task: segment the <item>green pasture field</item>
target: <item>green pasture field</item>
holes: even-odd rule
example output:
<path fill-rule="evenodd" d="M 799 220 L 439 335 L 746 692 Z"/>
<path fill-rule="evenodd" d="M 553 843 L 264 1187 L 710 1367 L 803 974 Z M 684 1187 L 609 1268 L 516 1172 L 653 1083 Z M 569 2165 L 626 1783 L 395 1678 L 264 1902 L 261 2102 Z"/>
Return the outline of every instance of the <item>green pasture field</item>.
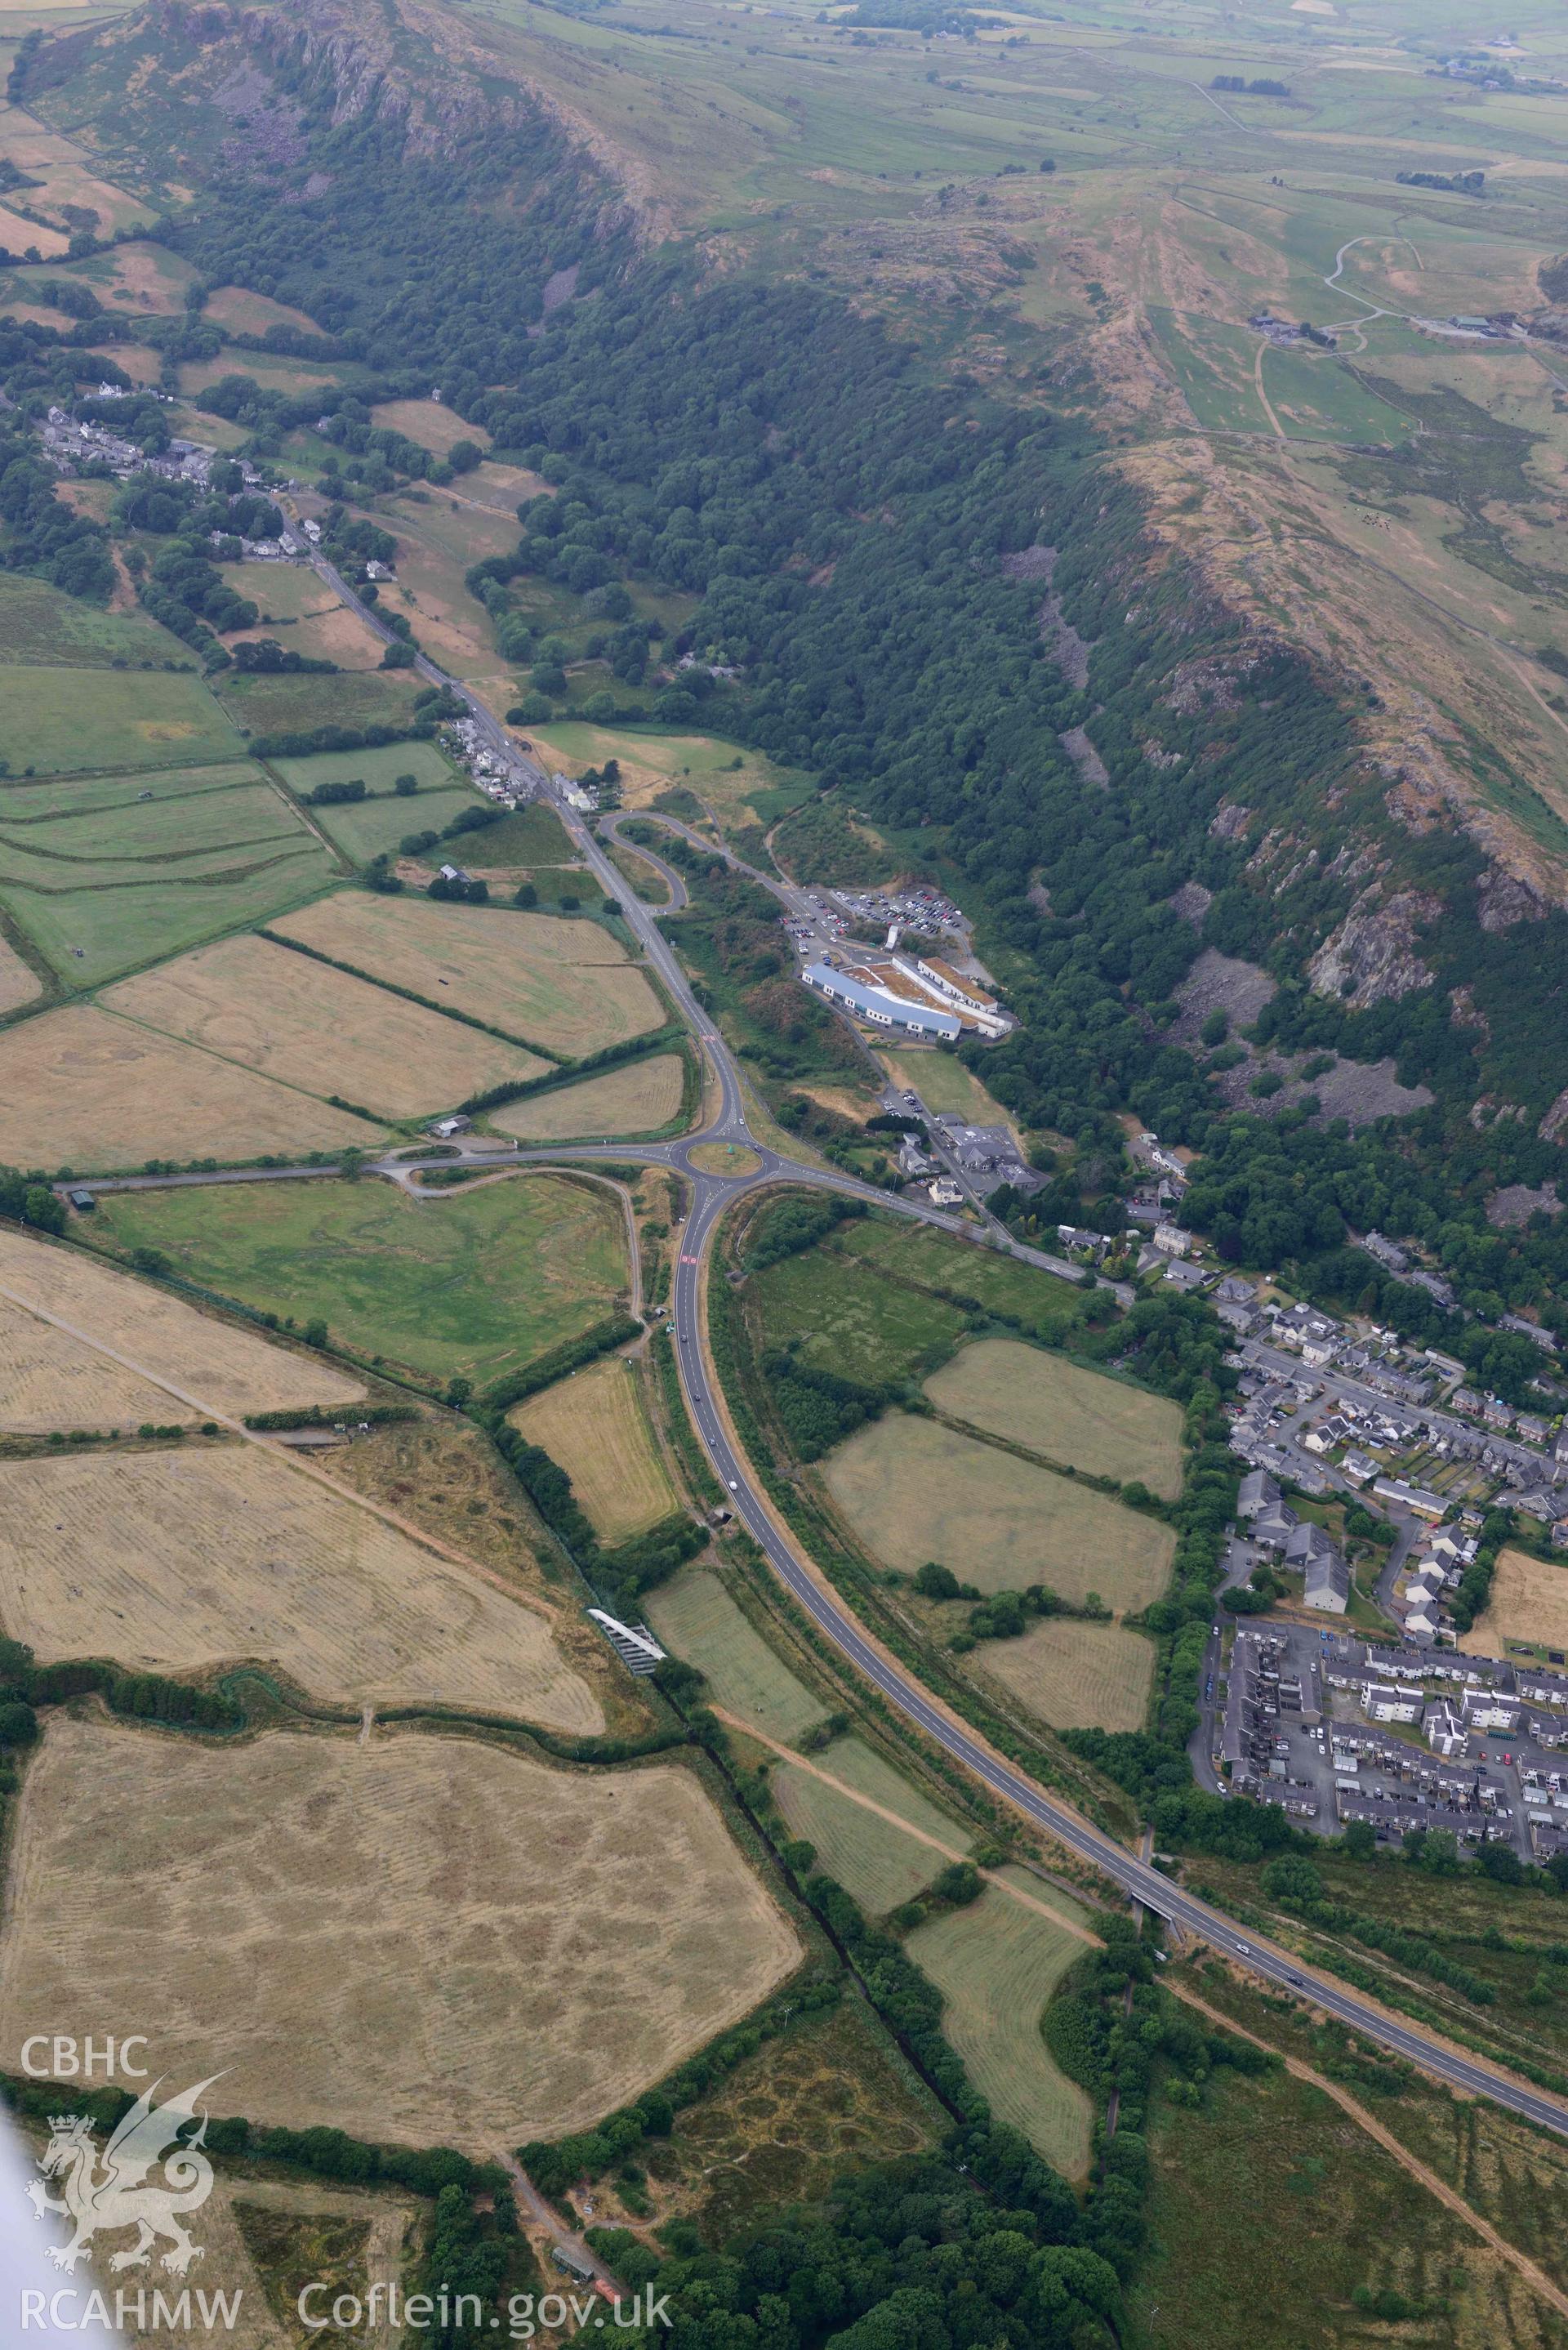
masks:
<path fill-rule="evenodd" d="M 1181 1488 L 1181 1412 L 1176 1402 L 1014 1340 L 991 1338 L 968 1347 L 924 1383 L 929 1399 L 945 1413 L 1064 1463 L 1125 1483 L 1137 1479 L 1163 1499 L 1175 1499 Z"/>
<path fill-rule="evenodd" d="M 794 1835 L 815 1846 L 819 1867 L 842 1885 L 869 1915 L 881 1916 L 924 1889 L 948 1863 L 948 1856 L 832 1787 L 802 1764 L 780 1763 L 770 1775 L 774 1800 Z M 813 1764 L 947 1847 L 947 1853 L 971 1851 L 974 1839 L 859 1738 L 846 1735 L 810 1758 Z"/>
<path fill-rule="evenodd" d="M 690 1566 L 646 1596 L 646 1616 L 662 1646 L 705 1675 L 711 1700 L 773 1737 L 790 1743 L 824 1719 L 827 1710 L 796 1677 L 755 1628 L 717 1574 L 703 1566 Z"/>
<path fill-rule="evenodd" d="M 749 1320 L 766 1346 L 784 1346 L 798 1340 L 803 1361 L 875 1386 L 907 1377 L 955 1344 L 967 1326 L 961 1309 L 887 1280 L 877 1269 L 818 1247 L 769 1266 L 749 1279 L 743 1289 Z"/>
<path fill-rule="evenodd" d="M 186 1278 L 255 1307 L 306 1322 L 322 1316 L 338 1342 L 363 1357 L 435 1380 L 459 1374 L 482 1382 L 520 1367 L 603 1318 L 627 1290 L 626 1235 L 618 1204 L 603 1191 L 555 1175 L 529 1175 L 413 1202 L 388 1183 L 327 1180 L 108 1196 L 94 1235 L 119 1249 L 154 1247 Z"/>
<path fill-rule="evenodd" d="M 875 1215 L 862 1222 L 839 1227 L 832 1246 L 900 1279 L 975 1301 L 982 1310 L 1016 1316 L 1046 1342 L 1059 1342 L 1081 1326 L 1080 1296 L 1074 1285 L 1044 1270 L 904 1220 L 896 1223 Z"/>
<path fill-rule="evenodd" d="M 298 904 L 333 879 L 329 855 L 256 770 L 238 761 L 233 766 L 130 777 L 0 785 L 0 901 L 68 983 L 88 987 L 238 926 Z"/>
<path fill-rule="evenodd" d="M 1081 2178 L 1087 2169 L 1094 2113 L 1086 2094 L 1061 2073 L 1046 2049 L 1040 2027 L 1046 2004 L 1060 1978 L 1085 1950 L 1081 1938 L 989 1885 L 975 1903 L 920 1925 L 908 1939 L 909 1955 L 943 1992 L 942 2030 L 1001 2120 L 1022 2132 L 1045 2159 L 1069 2178 Z M 1006 1875 L 1036 1899 L 1079 1921 L 1083 1912 L 1023 1870 L 1009 1870 Z"/>
<path fill-rule="evenodd" d="M 319 785 L 359 779 L 367 785 L 369 796 L 362 802 L 330 804 L 310 808 L 310 817 L 357 866 L 382 853 L 396 855 L 399 842 L 412 831 L 440 829 L 466 807 L 484 804 L 434 743 L 423 741 L 405 741 L 376 748 L 273 762 L 288 788 L 303 800 Z M 397 776 L 413 774 L 421 785 L 418 793 L 403 798 L 393 791 Z"/>
<path fill-rule="evenodd" d="M 575 852 L 559 819 L 552 811 L 535 803 L 505 814 L 499 822 L 456 847 L 468 847 L 472 861 L 494 868 L 508 868 L 524 871 L 539 868 L 556 868 L 569 864 Z M 591 877 L 585 872 L 582 878 L 593 895 L 601 894 L 591 888 Z"/>
<path fill-rule="evenodd" d="M 226 713 L 198 677 L 182 673 L 39 666 L 8 670 L 0 718 L 0 754 L 15 775 L 123 770 L 236 755 L 243 748 Z"/>
<path fill-rule="evenodd" d="M 319 784 L 363 780 L 369 794 L 392 794 L 397 776 L 412 773 L 421 787 L 418 793 L 396 804 L 409 810 L 410 829 L 428 795 L 462 786 L 466 797 L 477 803 L 479 798 L 436 744 L 423 740 L 409 740 L 378 747 L 282 759 L 272 763 L 289 788 L 302 797 Z M 328 807 L 317 813 L 336 819 L 343 811 L 341 806 Z"/>
<path fill-rule="evenodd" d="M 82 776 L 10 777 L 0 781 L 0 832 L 20 831 L 33 825 L 49 825 L 59 819 L 91 816 L 125 808 L 208 794 L 223 794 L 264 782 L 264 771 L 240 754 L 218 764 Z"/>
<path fill-rule="evenodd" d="M 1173 1531 L 1082 1485 L 929 1420 L 891 1410 L 840 1445 L 819 1466 L 828 1491 L 865 1546 L 887 1565 L 909 1573 L 932 1559 L 986 1593 L 1044 1583 L 1075 1603 L 1096 1591 L 1116 1614 L 1141 1608 L 1163 1590 L 1174 1548 Z"/>
<path fill-rule="evenodd" d="M 342 672 L 327 675 L 242 675 L 232 671 L 223 674 L 217 689 L 235 725 L 254 733 L 305 732 L 326 726 L 402 725 L 410 723 L 413 702 L 424 681 L 412 672 Z"/>
<path fill-rule="evenodd" d="M 384 791 L 359 803 L 332 805 L 311 808 L 312 817 L 357 867 L 387 853 L 396 861 L 400 841 L 413 832 L 429 829 L 438 830 L 476 802 L 467 786 L 452 783 L 407 799 Z M 472 848 L 472 836 L 421 853 L 426 862 L 465 861 L 463 851 Z M 345 764 L 364 754 L 345 754 Z M 404 743 L 400 749 L 421 747 Z"/>
<path fill-rule="evenodd" d="M 20 573 L 0 573 L 0 664 L 99 667 L 119 660 L 135 669 L 145 663 L 161 669 L 171 660 L 195 670 L 189 649 L 143 613 L 111 613 Z"/>

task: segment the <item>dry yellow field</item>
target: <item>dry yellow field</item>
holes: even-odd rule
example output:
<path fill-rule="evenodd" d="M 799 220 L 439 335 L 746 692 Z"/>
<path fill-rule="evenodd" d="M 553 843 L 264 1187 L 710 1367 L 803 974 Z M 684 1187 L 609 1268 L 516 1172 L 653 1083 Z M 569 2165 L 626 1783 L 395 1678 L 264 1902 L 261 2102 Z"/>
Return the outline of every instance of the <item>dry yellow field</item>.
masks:
<path fill-rule="evenodd" d="M 982 1643 L 969 1661 L 987 1673 L 1042 1721 L 1059 1730 L 1096 1727 L 1108 1731 L 1136 1731 L 1143 1727 L 1154 1660 L 1154 1646 L 1147 1638 L 1116 1625 L 1057 1617 L 1040 1620 L 1020 1638 Z"/>
<path fill-rule="evenodd" d="M 275 325 L 284 326 L 295 332 L 323 337 L 323 329 L 306 313 L 237 285 L 216 288 L 207 296 L 203 315 L 233 332 L 264 335 Z M 235 370 L 243 369 L 245 354 L 235 355 Z"/>
<path fill-rule="evenodd" d="M 39 1307 L 193 1399 L 188 1409 L 160 1394 L 160 1409 L 133 1415 L 165 1421 L 206 1417 L 209 1409 L 234 1415 L 293 1406 L 346 1404 L 363 1399 L 364 1387 L 315 1355 L 291 1349 L 204 1315 L 167 1293 L 76 1250 L 55 1247 L 15 1232 L 0 1230 L 0 1288 L 14 1314 L 16 1302 Z M 116 1413 L 105 1399 L 129 1374 L 105 1357 L 88 1352 L 102 1387 L 84 1386 L 71 1358 L 47 1343 L 57 1336 L 66 1347 L 81 1343 L 28 1318 L 36 1336 L 31 1366 L 21 1334 L 15 1381 L 0 1383 L 0 1427 L 11 1429 L 116 1425 Z M 36 1418 L 42 1412 L 63 1411 L 75 1402 L 77 1416 Z M 129 1406 L 119 1406 L 120 1417 L 132 1418 Z"/>
<path fill-rule="evenodd" d="M 545 1617 L 476 1571 L 468 1574 L 287 1462 L 253 1443 L 200 1449 L 36 1458 L 0 1465 L 0 1619 L 9 1636 L 30 1643 L 41 1662 L 109 1655 L 126 1667 L 176 1672 L 242 1659 L 273 1662 L 315 1697 L 360 1704 L 435 1701 L 514 1716 L 572 1734 L 596 1734 L 604 1725 L 597 1700 L 560 1656 Z"/>
<path fill-rule="evenodd" d="M 164 1391 L 0 1296 L 0 1429 L 25 1435 L 75 1429 L 134 1429 L 143 1422 L 192 1424 L 202 1416 L 194 1408 L 173 1402 Z"/>
<path fill-rule="evenodd" d="M 68 251 L 69 239 L 66 233 L 30 221 L 6 205 L 0 203 L 0 242 L 5 244 L 9 253 L 26 253 L 29 247 L 45 262 L 58 259 Z"/>
<path fill-rule="evenodd" d="M 1165 1499 L 1179 1493 L 1181 1412 L 1178 1404 L 1012 1339 L 986 1339 L 967 1347 L 925 1382 L 926 1392 L 940 1409 L 974 1426 L 1028 1447 L 1056 1461 L 1125 1482 L 1137 1479 Z"/>
<path fill-rule="evenodd" d="M 576 1495 L 601 1538 L 612 1543 L 645 1531 L 675 1510 L 679 1500 L 657 1451 L 632 1364 L 612 1356 L 517 1406 L 508 1416 L 529 1442 L 541 1446 L 571 1479 Z"/>
<path fill-rule="evenodd" d="M 41 991 L 38 978 L 23 958 L 4 939 L 0 939 L 0 1013 L 10 1012 L 37 995 Z"/>
<path fill-rule="evenodd" d="M 525 1140 L 610 1138 L 649 1132 L 666 1125 L 680 1108 L 684 1068 L 678 1054 L 660 1054 L 571 1086 L 489 1113 L 489 1123 L 500 1130 Z"/>
<path fill-rule="evenodd" d="M 316 608 L 299 615 L 282 639 L 287 648 L 308 659 L 333 660 L 343 671 L 368 671 L 379 669 L 384 643 L 363 620 L 327 591 Z M 270 592 L 282 567 L 259 563 L 238 567 L 240 576 L 234 581 L 238 593 L 250 596 L 263 609 L 273 608 L 281 619 L 287 608 L 278 609 L 282 600 Z M 279 637 L 278 629 L 263 620 L 251 629 L 236 632 L 225 638 L 227 646 Z M 264 571 L 269 576 L 265 579 L 244 576 Z M 202 412 L 202 430 L 207 430 L 206 414 Z"/>
<path fill-rule="evenodd" d="M 1543 1562 L 1511 1547 L 1499 1553 L 1488 1606 L 1469 1634 L 1459 1644 L 1467 1652 L 1501 1656 L 1506 1639 L 1519 1640 L 1551 1648 L 1568 1648 L 1568 1563 Z"/>
<path fill-rule="evenodd" d="M 454 444 L 463 439 L 486 451 L 491 445 L 491 434 L 482 426 L 469 423 L 444 403 L 430 400 L 408 399 L 379 403 L 370 411 L 373 424 L 400 432 L 439 457 L 444 458 Z"/>
<path fill-rule="evenodd" d="M 0 1957 L 0 2033 L 15 2047 L 31 2032 L 102 2033 L 106 2018 L 134 2018 L 158 2069 L 179 2085 L 223 2072 L 211 2093 L 213 2110 L 291 2127 L 331 2124 L 358 2137 L 491 2154 L 525 2138 L 581 2128 L 649 2085 L 757 2003 L 799 1962 L 799 1941 L 748 1867 L 693 1773 L 677 1765 L 613 1773 L 555 1772 L 478 1742 L 407 1733 L 335 1739 L 278 1731 L 221 1748 L 105 1722 L 54 1716 L 24 1780 Z"/>
<path fill-rule="evenodd" d="M 547 1064 L 522 1050 L 254 935 L 239 935 L 120 983 L 101 998 L 107 1008 L 268 1076 L 317 1095 L 335 1094 L 388 1118 L 399 1119 L 431 1113 L 491 1087 L 545 1074 Z"/>
<path fill-rule="evenodd" d="M 373 975 L 392 980 L 429 1000 L 479 1017 L 511 1034 L 576 1055 L 639 1035 L 662 1024 L 662 1010 L 650 984 L 606 930 L 589 920 L 534 915 L 505 908 L 461 905 L 353 891 L 320 899 L 276 922 L 274 929 Z"/>
<path fill-rule="evenodd" d="M 178 1161 L 206 1156 L 235 1160 L 376 1143 L 378 1128 L 296 1091 L 93 1007 L 78 1004 L 47 1013 L 0 1034 L 0 1163 L 96 1171 L 139 1167 L 152 1157 Z"/>

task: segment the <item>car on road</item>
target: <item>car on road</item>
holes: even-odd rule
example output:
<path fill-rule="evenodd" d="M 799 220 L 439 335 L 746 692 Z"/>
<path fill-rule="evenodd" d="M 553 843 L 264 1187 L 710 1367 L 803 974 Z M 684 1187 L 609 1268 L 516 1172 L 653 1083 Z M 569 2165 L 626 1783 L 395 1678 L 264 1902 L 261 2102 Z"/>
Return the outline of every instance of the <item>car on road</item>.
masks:
<path fill-rule="evenodd" d="M 728 1482 L 729 1489 L 732 1492 L 739 1492 L 738 1481 L 731 1478 Z"/>
<path fill-rule="evenodd" d="M 1210 1675 L 1207 1680 L 1205 1694 L 1206 1700 L 1212 1699 L 1214 1692 L 1214 1678 Z"/>
<path fill-rule="evenodd" d="M 1287 1982 L 1297 1987 L 1304 1987 L 1304 1978 L 1298 1973 L 1287 1970 L 1285 1977 Z"/>
<path fill-rule="evenodd" d="M 1242 1941 L 1237 1939 L 1233 1944 L 1237 1951 L 1243 1955 L 1250 1955 L 1249 1946 Z"/>

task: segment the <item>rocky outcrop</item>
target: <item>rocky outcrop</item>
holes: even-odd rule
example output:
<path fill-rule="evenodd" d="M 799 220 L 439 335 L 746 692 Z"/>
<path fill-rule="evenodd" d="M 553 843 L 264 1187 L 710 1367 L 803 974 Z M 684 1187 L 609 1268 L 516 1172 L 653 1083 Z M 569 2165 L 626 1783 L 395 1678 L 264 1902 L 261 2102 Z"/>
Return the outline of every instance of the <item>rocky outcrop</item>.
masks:
<path fill-rule="evenodd" d="M 1415 932 L 1441 914 L 1441 901 L 1430 894 L 1412 890 L 1399 891 L 1380 904 L 1375 889 L 1364 893 L 1349 914 L 1312 959 L 1307 970 L 1314 993 L 1338 999 L 1357 1010 L 1433 985 L 1435 974 L 1415 951 Z"/>
<path fill-rule="evenodd" d="M 1240 707 L 1239 685 L 1258 665 L 1259 654 L 1226 651 L 1179 663 L 1172 674 L 1164 705 L 1182 715 L 1192 715 L 1201 711 L 1224 712 Z"/>
<path fill-rule="evenodd" d="M 1039 609 L 1039 633 L 1069 681 L 1080 692 L 1088 686 L 1090 645 L 1065 618 L 1059 594 L 1051 586 L 1059 552 L 1054 546 L 1038 544 L 1002 556 L 1001 567 L 1005 576 L 1020 583 L 1043 583 L 1050 591 Z"/>
<path fill-rule="evenodd" d="M 246 0 L 153 0 L 148 18 L 167 40 L 188 47 L 226 52 L 225 70 L 233 72 L 247 60 L 275 71 L 290 88 L 299 90 L 337 127 L 375 117 L 400 127 L 410 160 L 437 160 L 490 130 L 523 127 L 546 117 L 616 189 L 607 204 L 604 231 L 631 223 L 643 242 L 656 241 L 670 224 L 641 199 L 635 167 L 588 122 L 543 83 L 519 78 L 510 60 L 504 74 L 486 72 L 467 25 L 455 13 L 404 0 L 397 7 L 363 0 L 292 0 L 286 8 L 246 5 Z"/>
<path fill-rule="evenodd" d="M 1548 903 L 1528 880 L 1494 864 L 1484 870 L 1477 882 L 1478 919 L 1482 931 L 1496 933 L 1521 921 L 1543 920 L 1549 910 Z"/>

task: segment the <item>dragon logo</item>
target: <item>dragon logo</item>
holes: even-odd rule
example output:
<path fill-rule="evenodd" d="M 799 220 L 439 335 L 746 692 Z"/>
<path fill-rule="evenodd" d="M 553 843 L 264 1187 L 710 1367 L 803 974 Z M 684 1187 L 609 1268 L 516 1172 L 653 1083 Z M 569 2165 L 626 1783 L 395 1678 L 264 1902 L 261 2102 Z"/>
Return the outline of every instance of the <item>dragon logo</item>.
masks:
<path fill-rule="evenodd" d="M 202 2149 L 208 2120 L 203 2110 L 193 2136 L 182 2139 L 180 2133 L 198 2116 L 198 2101 L 217 2075 L 158 2106 L 151 2103 L 160 2083 L 142 2095 L 117 2125 L 99 2156 L 88 2117 L 71 2114 L 50 2116 L 51 2136 L 38 2166 L 42 2177 L 26 2189 L 36 2215 L 60 2214 L 72 2222 L 75 2233 L 67 2243 L 48 2248 L 55 2265 L 72 2273 L 96 2236 L 135 2228 L 136 2241 L 109 2258 L 112 2272 L 148 2265 L 154 2244 L 165 2239 L 172 2248 L 161 2257 L 164 2271 L 182 2276 L 202 2253 L 182 2225 L 181 2215 L 197 2210 L 206 2200 L 213 2184 L 213 2165 Z M 60 2180 L 61 2197 L 50 2197 L 43 2181 Z M 163 2179 L 149 2183 L 148 2176 L 161 2162 Z"/>

